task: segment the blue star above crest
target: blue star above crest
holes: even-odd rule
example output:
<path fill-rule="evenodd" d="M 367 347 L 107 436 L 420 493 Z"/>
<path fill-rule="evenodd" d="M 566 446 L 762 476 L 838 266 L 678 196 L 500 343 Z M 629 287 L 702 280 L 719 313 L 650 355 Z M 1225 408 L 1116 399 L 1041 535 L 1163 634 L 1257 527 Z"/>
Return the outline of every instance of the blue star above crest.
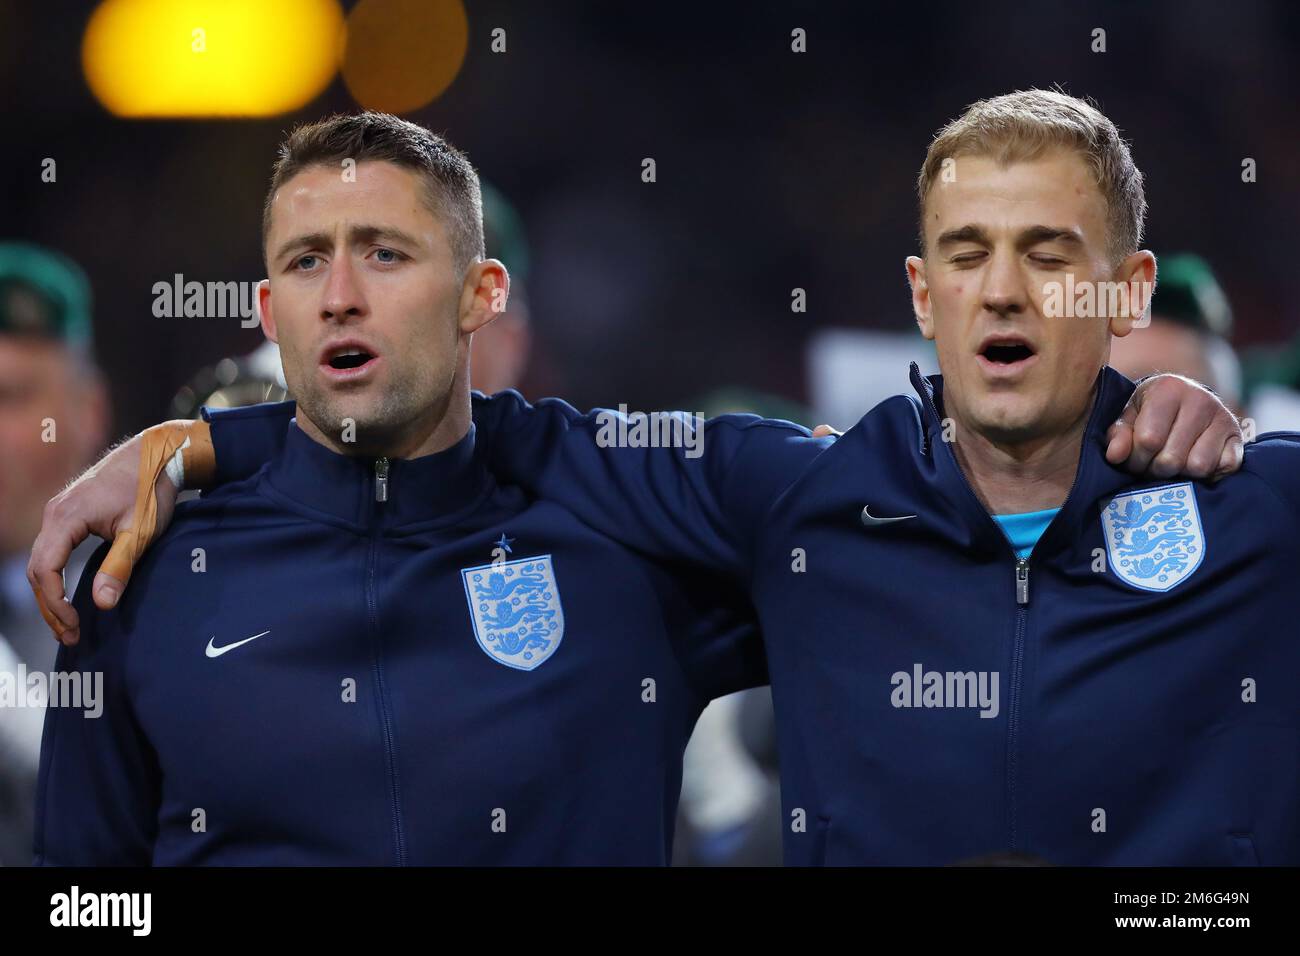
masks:
<path fill-rule="evenodd" d="M 507 538 L 504 532 L 496 543 L 497 547 L 501 548 L 507 555 L 513 552 L 509 544 L 517 539 L 511 538 Z"/>

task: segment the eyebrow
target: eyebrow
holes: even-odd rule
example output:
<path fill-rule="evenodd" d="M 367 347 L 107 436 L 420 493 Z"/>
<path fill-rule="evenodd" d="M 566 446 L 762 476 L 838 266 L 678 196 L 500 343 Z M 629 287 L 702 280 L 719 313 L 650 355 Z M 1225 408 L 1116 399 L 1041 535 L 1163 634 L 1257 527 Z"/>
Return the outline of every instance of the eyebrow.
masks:
<path fill-rule="evenodd" d="M 348 229 L 348 242 L 353 245 L 366 244 L 379 240 L 412 247 L 418 247 L 420 243 L 413 235 L 395 227 L 364 224 L 359 224 Z M 333 243 L 333 235 L 325 232 L 314 232 L 300 235 L 289 239 L 280 246 L 273 257 L 273 261 L 279 262 L 290 253 L 303 248 L 322 248 L 331 247 Z"/>
<path fill-rule="evenodd" d="M 1027 228 L 1016 235 L 1016 245 L 1020 248 L 1027 248 L 1047 242 L 1063 242 L 1071 245 L 1082 246 L 1084 242 L 1077 229 L 1038 225 Z M 945 231 L 936 239 L 936 248 L 968 242 L 991 247 L 992 242 L 987 232 L 983 227 L 973 224 L 969 224 L 958 228 Z"/>
<path fill-rule="evenodd" d="M 936 247 L 969 242 L 987 246 L 992 244 L 989 240 L 987 233 L 982 227 L 968 224 L 959 228 L 948 230 L 940 234 L 936 241 Z"/>

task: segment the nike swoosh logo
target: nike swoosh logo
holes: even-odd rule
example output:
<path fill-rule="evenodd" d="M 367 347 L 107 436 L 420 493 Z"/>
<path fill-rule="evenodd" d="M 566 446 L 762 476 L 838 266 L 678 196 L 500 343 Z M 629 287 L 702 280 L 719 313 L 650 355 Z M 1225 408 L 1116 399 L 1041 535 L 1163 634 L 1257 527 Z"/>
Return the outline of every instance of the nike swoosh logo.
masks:
<path fill-rule="evenodd" d="M 915 515 L 911 515 L 891 517 L 877 517 L 870 514 L 869 505 L 863 507 L 861 515 L 862 523 L 867 526 L 875 526 L 912 519 L 918 517 Z"/>
<path fill-rule="evenodd" d="M 270 633 L 268 630 L 261 633 L 237 642 L 219 647 L 215 646 L 213 642 L 215 638 L 210 639 L 205 652 L 207 658 L 216 658 L 232 650 Z"/>

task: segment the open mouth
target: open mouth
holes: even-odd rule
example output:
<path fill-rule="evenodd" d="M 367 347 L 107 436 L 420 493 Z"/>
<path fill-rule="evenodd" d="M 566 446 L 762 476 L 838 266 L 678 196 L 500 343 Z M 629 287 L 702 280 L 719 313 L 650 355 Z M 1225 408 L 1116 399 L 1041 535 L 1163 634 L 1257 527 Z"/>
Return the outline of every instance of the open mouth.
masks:
<path fill-rule="evenodd" d="M 321 370 L 330 378 L 341 381 L 367 375 L 369 371 L 378 361 L 379 355 L 371 350 L 366 344 L 356 341 L 339 343 L 323 350 L 320 363 Z"/>
<path fill-rule="evenodd" d="M 1012 365 L 1028 359 L 1035 354 L 1032 348 L 1021 342 L 995 342 L 986 346 L 980 354 L 991 363 L 998 365 Z"/>
<path fill-rule="evenodd" d="M 1036 360 L 1036 349 L 1026 338 L 1014 333 L 1004 333 L 988 336 L 978 350 L 978 363 L 987 375 L 1000 379 L 1009 379 L 1017 377 Z"/>
<path fill-rule="evenodd" d="M 374 357 L 371 353 L 354 348 L 345 350 L 330 357 L 328 361 L 329 366 L 337 370 L 346 370 L 358 368 L 370 362 Z"/>

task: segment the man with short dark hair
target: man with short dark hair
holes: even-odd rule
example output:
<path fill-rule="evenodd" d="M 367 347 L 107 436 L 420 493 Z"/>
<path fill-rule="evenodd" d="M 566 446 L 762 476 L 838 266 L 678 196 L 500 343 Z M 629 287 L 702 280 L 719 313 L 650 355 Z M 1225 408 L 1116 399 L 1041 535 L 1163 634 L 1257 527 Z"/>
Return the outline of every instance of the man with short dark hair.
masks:
<path fill-rule="evenodd" d="M 708 699 L 765 681 L 753 623 L 732 608 L 735 590 L 707 574 L 675 575 L 591 531 L 562 509 L 531 501 L 488 475 L 470 418 L 469 353 L 472 334 L 497 316 L 509 285 L 505 267 L 481 254 L 476 175 L 464 156 L 426 130 L 383 113 L 329 119 L 292 133 L 282 152 L 269 201 L 265 243 L 269 277 L 258 289 L 264 332 L 279 344 L 298 415 L 282 424 L 283 447 L 257 475 L 179 507 L 170 529 L 140 565 L 135 586 L 114 611 L 92 605 L 88 575 L 77 590 L 80 640 L 60 652 L 59 670 L 103 677 L 103 716 L 50 709 L 42 753 L 36 857 L 40 864 L 663 864 L 669 856 L 685 740 Z M 159 468 L 179 468 L 194 448 L 168 436 L 148 450 Z"/>

